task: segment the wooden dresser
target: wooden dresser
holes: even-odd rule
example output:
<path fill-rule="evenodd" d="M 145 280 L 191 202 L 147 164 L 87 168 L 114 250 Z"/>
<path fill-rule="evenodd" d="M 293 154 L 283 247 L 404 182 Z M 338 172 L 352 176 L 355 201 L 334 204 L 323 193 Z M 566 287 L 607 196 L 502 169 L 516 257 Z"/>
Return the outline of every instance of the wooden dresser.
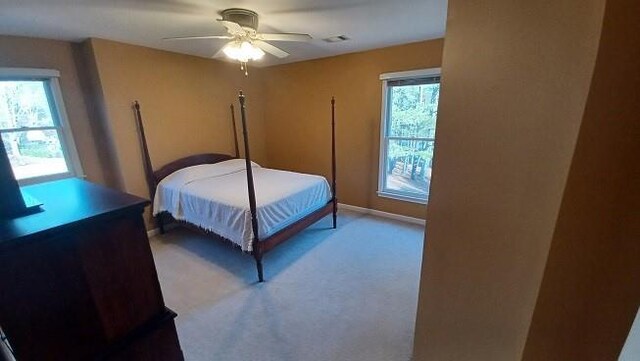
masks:
<path fill-rule="evenodd" d="M 183 360 L 174 322 L 176 314 L 165 306 L 141 212 L 149 201 L 77 179 L 67 179 L 26 187 L 26 191 L 44 204 L 44 212 L 10 220 L 0 220 L 0 324 L 18 360 Z"/>

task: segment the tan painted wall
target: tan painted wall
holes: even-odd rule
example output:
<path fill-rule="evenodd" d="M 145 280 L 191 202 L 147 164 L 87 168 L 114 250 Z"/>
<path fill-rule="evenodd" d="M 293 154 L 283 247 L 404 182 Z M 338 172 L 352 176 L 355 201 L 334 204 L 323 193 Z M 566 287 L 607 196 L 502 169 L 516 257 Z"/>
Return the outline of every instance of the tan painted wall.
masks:
<path fill-rule="evenodd" d="M 20 37 L 0 36 L 0 67 L 46 68 L 59 70 L 61 75 L 59 80 L 67 114 L 82 166 L 88 180 L 103 184 L 107 183 L 106 176 L 103 171 L 104 165 L 99 155 L 100 150 L 99 143 L 99 133 L 96 128 L 95 118 L 90 117 L 87 108 L 86 95 L 83 91 L 74 55 L 75 53 L 74 44 L 68 42 Z"/>
<path fill-rule="evenodd" d="M 512 361 L 521 359 L 580 126 L 596 56 L 605 0 L 564 0 L 549 2 L 497 0 L 481 2 L 450 0 L 443 63 L 443 75 L 426 244 L 424 255 L 415 339 L 414 360 L 445 360 Z"/>
<path fill-rule="evenodd" d="M 335 94 L 338 102 L 338 177 L 340 200 L 345 203 L 422 218 L 425 214 L 425 206 L 381 198 L 376 195 L 378 166 L 381 88 L 378 77 L 380 73 L 441 66 L 442 39 L 263 69 L 252 68 L 249 78 L 245 78 L 236 65 L 99 39 L 91 39 L 81 44 L 34 39 L 6 38 L 1 43 L 12 57 L 3 58 L 9 65 L 55 67 L 70 75 L 61 79 L 76 141 L 89 179 L 142 196 L 148 195 L 144 178 L 139 145 L 131 104 L 136 99 L 141 102 L 152 162 L 157 167 L 183 156 L 200 152 L 232 152 L 233 147 L 228 105 L 232 102 L 237 103 L 237 91 L 242 88 L 247 94 L 253 157 L 259 162 L 272 167 L 329 175 L 330 167 L 329 98 Z M 93 119 L 90 130 L 87 125 L 89 118 Z"/>
<path fill-rule="evenodd" d="M 198 153 L 215 152 L 233 154 L 233 137 L 229 107 L 232 102 L 237 105 L 237 94 L 242 88 L 247 96 L 249 127 L 251 134 L 252 157 L 258 162 L 266 163 L 262 102 L 264 98 L 261 91 L 261 73 L 259 69 L 251 69 L 250 77 L 246 78 L 237 65 L 196 57 L 98 39 L 91 39 L 85 45 L 85 53 L 92 57 L 91 62 L 95 89 L 101 89 L 102 114 L 107 120 L 120 170 L 124 191 L 147 197 L 148 193 L 143 171 L 142 158 L 131 102 L 138 100 L 141 104 L 147 138 L 153 165 L 157 168 L 181 157 Z"/>
<path fill-rule="evenodd" d="M 89 115 L 94 121 L 95 128 L 101 136 L 96 139 L 100 141 L 98 146 L 100 150 L 99 155 L 102 161 L 103 171 L 107 185 L 113 188 L 123 190 L 125 189 L 123 178 L 118 161 L 115 149 L 115 141 L 110 135 L 112 134 L 111 127 L 106 111 L 105 100 L 103 90 L 99 81 L 95 59 L 90 42 L 86 42 L 74 45 L 77 63 L 82 86 L 88 108 Z"/>
<path fill-rule="evenodd" d="M 524 360 L 617 360 L 640 304 L 640 35 L 640 25 L 636 16 L 640 13 L 640 3 L 635 0 L 608 0 L 598 57 L 590 92 L 553 239 L 525 351 Z"/>
<path fill-rule="evenodd" d="M 338 195 L 340 202 L 420 218 L 425 218 L 425 206 L 377 197 L 381 101 L 381 83 L 378 76 L 382 73 L 437 67 L 441 66 L 442 39 L 424 42 L 266 68 L 264 72 L 265 120 L 268 125 L 266 136 L 268 154 L 271 167 L 330 176 L 330 98 L 335 94 L 337 105 L 336 115 L 337 123 Z"/>

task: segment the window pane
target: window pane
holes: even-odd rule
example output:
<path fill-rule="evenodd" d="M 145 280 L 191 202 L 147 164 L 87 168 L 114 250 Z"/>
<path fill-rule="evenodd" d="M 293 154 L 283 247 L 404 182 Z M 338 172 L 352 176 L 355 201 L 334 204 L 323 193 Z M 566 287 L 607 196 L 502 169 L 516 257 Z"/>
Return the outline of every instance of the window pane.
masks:
<path fill-rule="evenodd" d="M 46 90 L 47 85 L 45 81 L 0 81 L 0 129 L 6 129 L 26 127 L 45 127 L 54 125 L 53 119 L 50 107 L 48 102 Z"/>
<path fill-rule="evenodd" d="M 2 140 L 7 151 L 12 168 L 15 176 L 17 180 L 41 176 L 65 173 L 69 171 L 65 159 L 59 137 L 57 131 L 53 130 L 40 130 L 22 131 L 2 133 Z"/>
<path fill-rule="evenodd" d="M 388 136 L 397 137 L 411 137 L 434 138 L 436 122 L 440 83 L 430 84 L 395 86 L 389 87 L 389 97 L 388 101 L 389 107 L 388 132 Z"/>
<path fill-rule="evenodd" d="M 434 145 L 434 141 L 418 140 L 389 140 L 387 150 L 387 158 L 384 191 L 404 195 L 427 199 L 430 180 Z"/>

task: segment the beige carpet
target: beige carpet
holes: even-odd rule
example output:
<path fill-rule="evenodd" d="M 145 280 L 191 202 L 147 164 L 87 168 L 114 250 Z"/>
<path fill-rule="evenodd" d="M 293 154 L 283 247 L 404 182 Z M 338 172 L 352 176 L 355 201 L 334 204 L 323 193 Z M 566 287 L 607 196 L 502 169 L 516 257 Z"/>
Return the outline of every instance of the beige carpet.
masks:
<path fill-rule="evenodd" d="M 412 347 L 423 239 L 423 227 L 342 211 L 337 230 L 331 230 L 329 216 L 266 255 L 264 259 L 266 283 L 257 285 L 253 258 L 219 241 L 182 229 L 175 229 L 162 236 L 153 237 L 151 243 L 166 304 L 178 313 L 177 326 L 182 348 L 187 361 L 212 360 L 267 360 L 288 361 L 311 360 L 410 360 Z"/>

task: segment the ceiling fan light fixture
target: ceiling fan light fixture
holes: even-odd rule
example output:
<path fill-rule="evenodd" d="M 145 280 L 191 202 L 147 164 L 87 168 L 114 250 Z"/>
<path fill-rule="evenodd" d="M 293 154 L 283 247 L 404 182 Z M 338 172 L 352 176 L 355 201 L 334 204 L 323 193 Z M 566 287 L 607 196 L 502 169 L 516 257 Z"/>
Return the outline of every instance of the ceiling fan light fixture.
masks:
<path fill-rule="evenodd" d="M 231 59 L 236 60 L 242 63 L 246 63 L 250 60 L 256 61 L 261 59 L 265 54 L 263 50 L 257 47 L 248 41 L 234 41 L 229 43 L 224 47 L 223 51 L 225 55 Z"/>
<path fill-rule="evenodd" d="M 248 75 L 247 67 L 250 61 L 257 61 L 261 59 L 268 53 L 280 59 L 287 58 L 290 54 L 286 51 L 270 43 L 273 42 L 308 42 L 312 40 L 311 35 L 300 33 L 262 33 L 258 32 L 258 14 L 253 11 L 245 9 L 234 8 L 223 10 L 220 14 L 222 19 L 217 19 L 220 24 L 225 27 L 227 31 L 227 35 L 207 35 L 185 36 L 169 38 L 164 38 L 164 40 L 184 40 L 207 39 L 226 39 L 231 40 L 221 48 L 213 57 L 217 58 L 221 53 L 226 55 L 229 59 L 240 62 L 240 69 L 245 71 L 245 75 Z"/>
<path fill-rule="evenodd" d="M 259 60 L 263 58 L 265 54 L 265 53 L 262 49 L 255 47 L 253 48 L 253 52 L 252 59 L 255 60 Z"/>
<path fill-rule="evenodd" d="M 241 45 L 241 50 L 244 54 L 248 55 L 248 58 L 255 61 L 256 60 L 260 60 L 265 54 L 263 50 L 257 47 L 251 43 L 247 41 L 244 41 Z"/>

